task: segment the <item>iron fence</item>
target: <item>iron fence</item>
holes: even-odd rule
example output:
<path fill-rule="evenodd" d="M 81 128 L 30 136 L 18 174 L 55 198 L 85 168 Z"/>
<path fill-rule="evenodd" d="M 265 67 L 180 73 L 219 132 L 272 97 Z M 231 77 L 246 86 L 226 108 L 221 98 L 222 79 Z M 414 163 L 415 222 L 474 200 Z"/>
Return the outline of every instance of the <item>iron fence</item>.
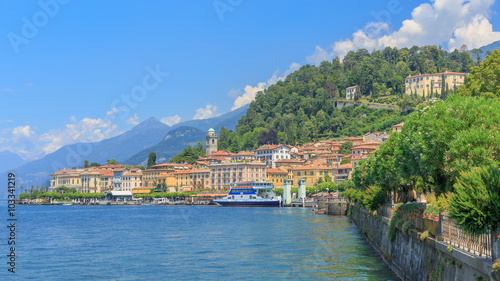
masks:
<path fill-rule="evenodd" d="M 443 241 L 449 244 L 467 251 L 474 254 L 478 255 L 482 257 L 492 257 L 492 244 L 491 237 L 489 233 L 480 235 L 470 235 L 459 229 L 455 222 L 450 219 L 446 216 L 442 216 L 441 225 L 441 230 Z"/>

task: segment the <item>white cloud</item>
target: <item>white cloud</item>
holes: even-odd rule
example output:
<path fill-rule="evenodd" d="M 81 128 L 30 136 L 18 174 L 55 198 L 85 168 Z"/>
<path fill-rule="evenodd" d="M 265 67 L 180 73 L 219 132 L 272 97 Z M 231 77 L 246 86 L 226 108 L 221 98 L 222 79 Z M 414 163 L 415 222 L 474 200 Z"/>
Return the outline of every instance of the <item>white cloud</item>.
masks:
<path fill-rule="evenodd" d="M 307 63 L 311 64 L 318 65 L 323 61 L 328 60 L 328 61 L 332 59 L 334 55 L 333 51 L 328 52 L 319 46 L 316 46 L 315 48 L 315 52 L 310 56 L 306 57 L 306 59 Z"/>
<path fill-rule="evenodd" d="M 140 123 L 138 122 L 139 116 L 138 118 L 137 114 L 134 114 L 134 116 L 129 118 L 125 120 L 126 123 L 130 125 L 134 125 L 134 126 Z"/>
<path fill-rule="evenodd" d="M 121 134 L 116 125 L 108 121 L 100 119 L 85 118 L 80 121 L 67 124 L 63 129 L 55 129 L 41 135 L 37 140 L 42 143 L 39 144 L 44 155 L 55 151 L 63 146 L 80 142 L 97 142 Z"/>
<path fill-rule="evenodd" d="M 13 129 L 12 130 L 11 132 L 12 136 L 11 140 L 14 142 L 18 142 L 22 140 L 29 139 L 35 136 L 35 133 L 33 129 L 28 125 L 24 125 L 26 126 L 20 126 Z"/>
<path fill-rule="evenodd" d="M 454 33 L 454 37 L 449 40 L 448 46 L 450 50 L 455 49 L 460 49 L 462 44 L 466 44 L 469 49 L 478 48 L 496 41 L 500 40 L 500 32 L 494 32 L 492 24 L 488 20 L 481 16 L 477 16 L 472 22 L 465 26 L 457 29 Z"/>
<path fill-rule="evenodd" d="M 217 106 L 209 104 L 207 104 L 205 108 L 200 108 L 195 111 L 198 112 L 194 115 L 193 119 L 197 120 L 202 119 L 206 119 L 218 116 L 221 115 L 216 111 L 218 110 Z"/>
<path fill-rule="evenodd" d="M 179 115 L 175 115 L 173 116 L 165 117 L 161 118 L 161 122 L 169 126 L 172 126 L 179 123 L 181 121 L 181 117 Z"/>
<path fill-rule="evenodd" d="M 255 98 L 256 94 L 261 91 L 262 91 L 271 85 L 276 83 L 278 81 L 283 81 L 286 77 L 286 76 L 300 68 L 300 64 L 293 62 L 289 67 L 283 74 L 282 76 L 278 76 L 279 74 L 279 69 L 275 71 L 271 77 L 265 82 L 259 82 L 256 86 L 246 85 L 244 89 L 244 93 L 237 97 L 235 101 L 231 110 L 234 110 L 252 102 Z"/>
<path fill-rule="evenodd" d="M 494 32 L 491 24 L 487 18 L 494 0 L 434 0 L 429 3 L 421 4 L 412 11 L 411 18 L 403 21 L 399 30 L 391 32 L 388 24 L 381 22 L 370 22 L 362 29 L 356 31 L 352 34 L 352 38 L 336 42 L 326 49 L 316 46 L 315 52 L 306 58 L 307 62 L 318 64 L 325 59 L 330 59 L 334 56 L 343 57 L 349 51 L 363 48 L 368 50 L 379 49 L 387 46 L 400 48 L 405 47 L 429 45 L 440 45 L 448 42 L 448 49 L 460 48 L 463 43 L 470 49 L 488 44 L 500 39 L 500 32 Z"/>
<path fill-rule="evenodd" d="M 121 111 L 119 110 L 115 107 L 114 107 L 109 111 L 107 111 L 106 116 L 106 118 L 111 120 L 115 119 L 116 116 L 115 115 Z"/>
<path fill-rule="evenodd" d="M 240 94 L 241 96 L 241 90 L 240 88 L 236 89 L 232 88 L 227 94 L 229 97 L 233 97 L 235 98 L 239 96 Z"/>

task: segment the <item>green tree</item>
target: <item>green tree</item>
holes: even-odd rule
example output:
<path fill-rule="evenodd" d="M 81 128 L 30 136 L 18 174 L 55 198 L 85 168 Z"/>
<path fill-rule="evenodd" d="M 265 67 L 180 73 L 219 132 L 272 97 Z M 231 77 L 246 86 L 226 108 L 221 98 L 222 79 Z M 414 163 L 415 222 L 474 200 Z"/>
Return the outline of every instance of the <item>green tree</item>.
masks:
<path fill-rule="evenodd" d="M 347 155 L 352 153 L 351 150 L 352 146 L 353 148 L 353 143 L 351 141 L 347 141 L 341 144 L 339 152 L 341 154 Z"/>
<path fill-rule="evenodd" d="M 84 160 L 83 168 L 89 168 L 90 167 L 89 162 L 88 160 Z"/>
<path fill-rule="evenodd" d="M 483 96 L 489 98 L 493 98 L 500 99 L 500 72 L 497 70 L 500 69 L 500 50 L 494 50 L 480 65 L 472 68 L 470 74 L 466 80 L 466 84 L 458 89 L 458 94 L 464 96 Z"/>
<path fill-rule="evenodd" d="M 460 228 L 469 233 L 475 235 L 491 232 L 491 241 L 493 241 L 494 230 L 500 225 L 500 169 L 496 166 L 489 166 L 487 167 L 481 167 L 461 173 L 455 184 L 455 194 L 452 194 L 448 208 L 450 218 L 456 221 Z"/>
<path fill-rule="evenodd" d="M 107 160 L 107 165 L 115 165 L 120 164 L 113 158 L 109 160 Z"/>
<path fill-rule="evenodd" d="M 343 158 L 341 162 L 340 161 L 340 165 L 352 163 L 351 162 L 349 158 Z"/>
<path fill-rule="evenodd" d="M 148 169 L 152 166 L 156 165 L 156 153 L 154 152 L 150 152 L 148 157 L 147 166 L 146 168 Z"/>

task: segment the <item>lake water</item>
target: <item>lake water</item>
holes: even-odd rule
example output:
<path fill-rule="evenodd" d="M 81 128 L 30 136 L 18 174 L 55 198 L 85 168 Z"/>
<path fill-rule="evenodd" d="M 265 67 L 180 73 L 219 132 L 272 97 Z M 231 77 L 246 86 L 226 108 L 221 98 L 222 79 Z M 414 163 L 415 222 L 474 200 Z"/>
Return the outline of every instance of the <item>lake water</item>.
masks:
<path fill-rule="evenodd" d="M 53 280 L 201 280 L 317 280 L 321 279 L 342 280 L 399 280 L 366 241 L 348 217 L 313 215 L 309 209 L 287 208 L 228 208 L 209 206 L 17 206 L 16 251 L 16 274 L 8 273 L 6 264 L 8 251 L 6 245 L 8 234 L 4 225 L 1 229 L 0 253 L 3 257 L 0 280 Z M 1 205 L 0 210 L 5 226 L 7 216 L 7 206 Z"/>

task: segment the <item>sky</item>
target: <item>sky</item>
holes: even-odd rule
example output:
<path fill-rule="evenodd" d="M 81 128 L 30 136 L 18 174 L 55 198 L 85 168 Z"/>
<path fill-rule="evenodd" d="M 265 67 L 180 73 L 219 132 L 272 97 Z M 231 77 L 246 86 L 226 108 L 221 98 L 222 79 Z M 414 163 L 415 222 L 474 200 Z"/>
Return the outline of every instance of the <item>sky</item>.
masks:
<path fill-rule="evenodd" d="M 0 66 L 0 151 L 9 150 L 27 160 L 37 159 L 70 143 L 98 141 L 121 134 L 140 122 L 153 117 L 168 125 L 190 120 L 214 117 L 250 103 L 258 92 L 306 64 L 318 64 L 323 60 L 330 60 L 336 56 L 343 57 L 348 51 L 365 48 L 371 51 L 389 46 L 397 48 L 435 44 L 451 50 L 465 44 L 471 49 L 500 40 L 499 2 L 494 0 L 443 0 L 421 1 L 416 0 L 350 1 L 262 1 L 258 0 L 162 1 L 99 1 L 41 0 L 37 1 L 0 1 L 0 51 L 3 57 Z"/>

